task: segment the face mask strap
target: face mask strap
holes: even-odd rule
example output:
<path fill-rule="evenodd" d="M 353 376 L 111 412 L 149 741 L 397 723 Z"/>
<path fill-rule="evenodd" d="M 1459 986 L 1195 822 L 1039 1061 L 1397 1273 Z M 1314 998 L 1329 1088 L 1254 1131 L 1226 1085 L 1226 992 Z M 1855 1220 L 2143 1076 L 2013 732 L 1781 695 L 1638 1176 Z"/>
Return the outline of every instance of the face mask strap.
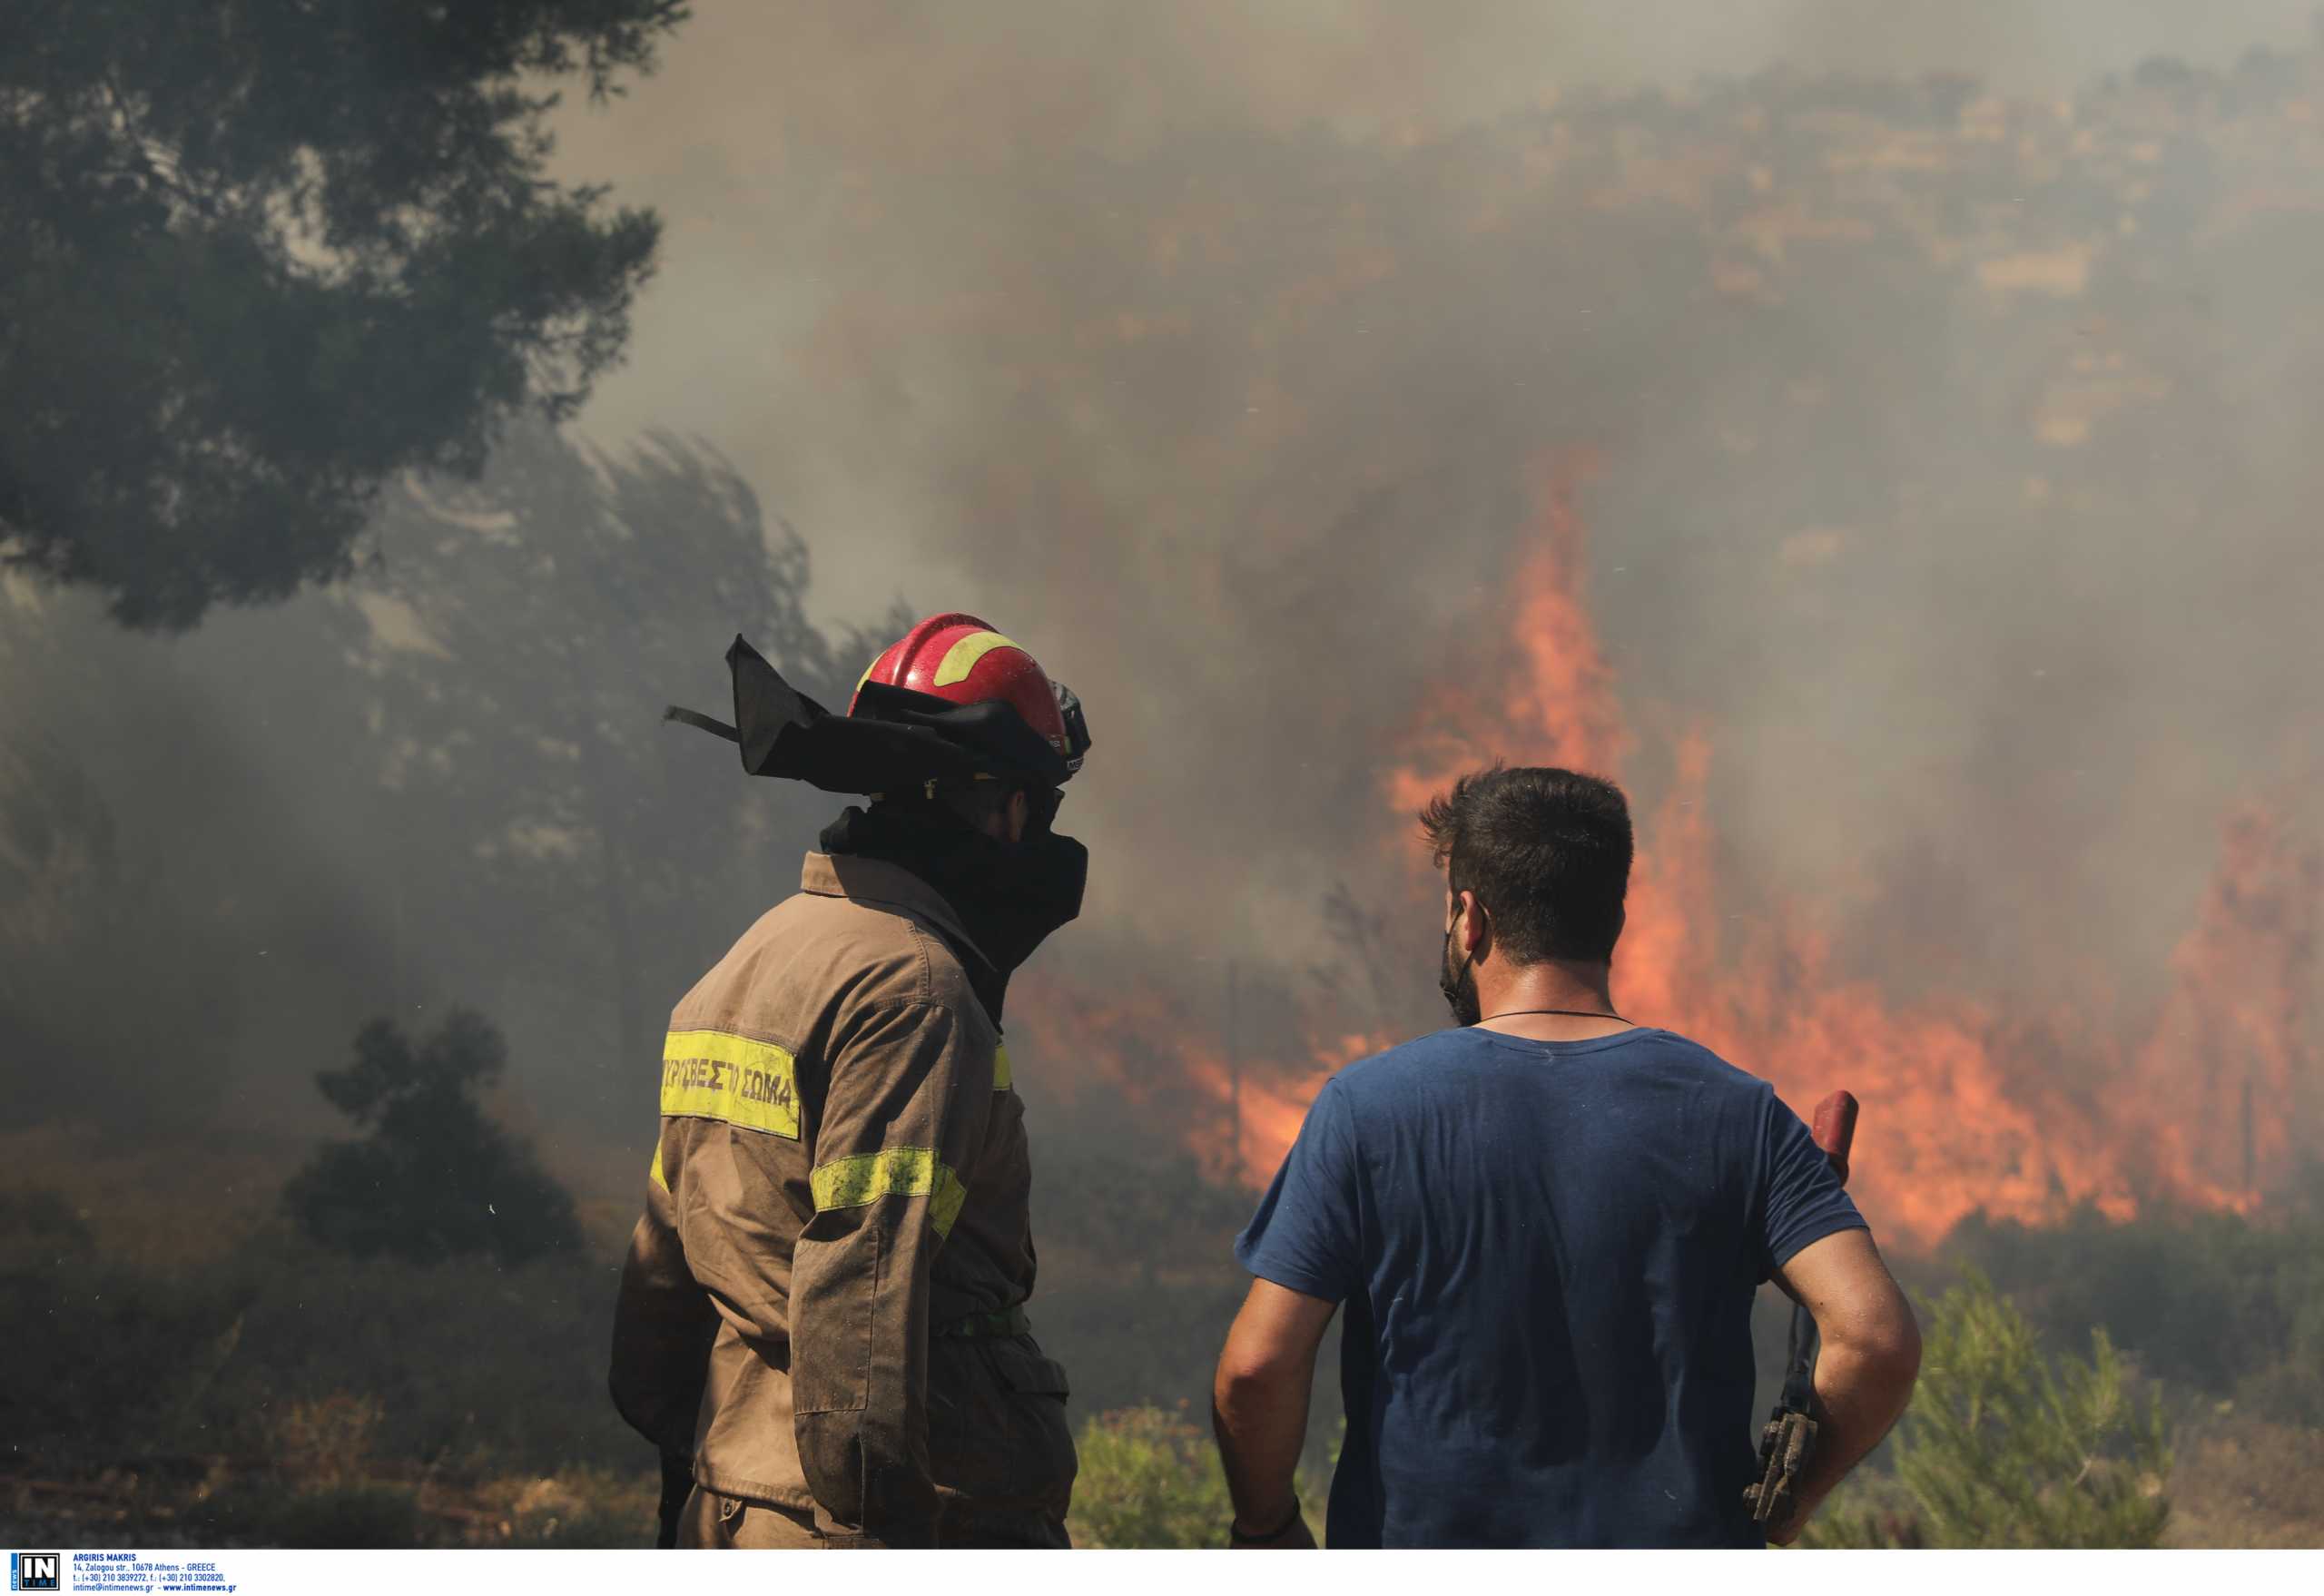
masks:
<path fill-rule="evenodd" d="M 1447 926 L 1444 934 L 1444 949 L 1449 951 L 1450 942 L 1465 913 L 1456 909 L 1452 923 Z M 1474 954 L 1464 946 L 1461 973 L 1465 973 L 1473 962 Z M 1492 917 L 1490 911 L 1479 899 L 1475 905 L 1476 911 L 1484 916 L 1489 922 Z"/>
<path fill-rule="evenodd" d="M 1439 988 L 1457 1022 L 1463 1025 L 1476 1023 L 1477 1015 L 1467 1011 L 1462 1000 L 1465 989 L 1473 995 L 1472 974 L 1474 954 L 1465 946 L 1459 970 L 1447 970 L 1443 955 L 1440 956 Z M 1465 915 L 1457 912 L 1444 932 L 1443 954 L 1449 954 L 1451 941 Z M 1490 915 L 1480 900 L 1475 907 L 1490 920 Z"/>

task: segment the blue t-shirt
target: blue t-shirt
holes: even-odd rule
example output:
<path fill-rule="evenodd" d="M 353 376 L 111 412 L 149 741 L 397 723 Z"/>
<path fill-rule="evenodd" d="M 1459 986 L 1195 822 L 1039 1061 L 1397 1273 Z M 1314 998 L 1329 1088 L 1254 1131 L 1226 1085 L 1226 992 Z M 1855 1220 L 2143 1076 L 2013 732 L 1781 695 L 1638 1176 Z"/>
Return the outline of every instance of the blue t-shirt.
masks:
<path fill-rule="evenodd" d="M 1643 1029 L 1578 1042 L 1545 1042 L 1462 1028 L 1437 1032 L 1345 1069 L 1324 1087 L 1278 1176 L 1236 1247 L 1252 1275 L 1345 1306 L 1342 1376 L 1348 1430 L 1330 1495 L 1327 1539 L 1334 1547 L 1760 1546 L 1742 1493 L 1754 1478 L 1757 1434 L 1750 1312 L 1757 1287 L 1807 1243 L 1864 1223 L 1802 1121 L 1762 1082 L 1671 1032 Z"/>

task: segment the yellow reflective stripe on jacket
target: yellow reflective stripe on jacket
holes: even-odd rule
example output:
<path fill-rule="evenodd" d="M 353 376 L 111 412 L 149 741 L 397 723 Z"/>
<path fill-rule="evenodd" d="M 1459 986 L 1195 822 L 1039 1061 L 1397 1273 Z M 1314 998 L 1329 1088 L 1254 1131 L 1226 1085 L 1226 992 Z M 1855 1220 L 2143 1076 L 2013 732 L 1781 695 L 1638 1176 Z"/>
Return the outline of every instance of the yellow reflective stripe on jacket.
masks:
<path fill-rule="evenodd" d="M 1013 1082 L 1012 1068 L 1005 1045 L 998 1048 L 996 1053 L 993 1090 L 997 1091 L 1009 1090 Z"/>
<path fill-rule="evenodd" d="M 800 1137 L 793 1056 L 783 1049 L 768 1043 L 713 1030 L 668 1032 L 659 1111 L 665 1117 L 706 1118 L 795 1140 Z"/>
<path fill-rule="evenodd" d="M 661 1149 L 657 1143 L 649 1169 L 649 1180 L 656 1187 L 667 1193 L 669 1188 L 664 1168 Z"/>
<path fill-rule="evenodd" d="M 931 1197 L 931 1217 L 940 1236 L 947 1235 L 966 1197 L 966 1187 L 931 1149 L 917 1148 L 889 1148 L 876 1153 L 846 1157 L 815 1167 L 810 1175 L 811 1193 L 819 1212 L 865 1206 L 887 1196 Z"/>

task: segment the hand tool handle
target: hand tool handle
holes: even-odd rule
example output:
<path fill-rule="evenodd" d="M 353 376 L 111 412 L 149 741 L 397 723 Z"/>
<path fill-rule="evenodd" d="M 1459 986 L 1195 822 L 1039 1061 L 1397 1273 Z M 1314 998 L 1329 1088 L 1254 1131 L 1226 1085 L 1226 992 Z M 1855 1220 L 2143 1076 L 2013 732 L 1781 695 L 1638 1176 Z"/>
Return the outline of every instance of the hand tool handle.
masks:
<path fill-rule="evenodd" d="M 1858 1100 L 1846 1090 L 1835 1090 L 1817 1105 L 1810 1126 L 1814 1141 L 1825 1151 L 1843 1185 L 1848 1177 L 1850 1150 L 1858 1114 Z"/>

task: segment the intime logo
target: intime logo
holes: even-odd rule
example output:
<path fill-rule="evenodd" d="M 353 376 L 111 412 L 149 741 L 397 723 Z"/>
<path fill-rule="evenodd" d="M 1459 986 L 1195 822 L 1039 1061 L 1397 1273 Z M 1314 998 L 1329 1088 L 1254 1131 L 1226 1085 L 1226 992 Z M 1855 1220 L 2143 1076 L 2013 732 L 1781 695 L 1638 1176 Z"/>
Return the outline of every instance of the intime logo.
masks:
<path fill-rule="evenodd" d="M 59 1591 L 61 1588 L 61 1554 L 54 1552 L 18 1552 L 11 1554 L 11 1591 Z"/>

